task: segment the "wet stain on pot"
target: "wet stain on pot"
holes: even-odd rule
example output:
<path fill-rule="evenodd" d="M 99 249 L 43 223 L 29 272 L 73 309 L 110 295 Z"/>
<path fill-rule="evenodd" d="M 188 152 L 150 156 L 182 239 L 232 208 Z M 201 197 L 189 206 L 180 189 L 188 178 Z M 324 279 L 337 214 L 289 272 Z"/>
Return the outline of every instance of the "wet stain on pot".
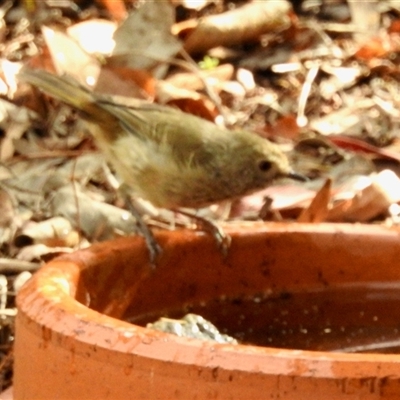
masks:
<path fill-rule="evenodd" d="M 216 381 L 218 378 L 219 372 L 219 368 L 217 367 L 216 367 L 212 369 L 212 376 Z"/>
<path fill-rule="evenodd" d="M 76 349 L 72 348 L 70 350 L 70 357 L 69 372 L 71 375 L 75 375 L 77 372 L 77 363 L 76 359 L 75 350 Z"/>
<path fill-rule="evenodd" d="M 322 283 L 325 286 L 329 286 L 329 283 L 327 279 L 326 279 L 321 271 L 318 271 L 318 281 Z"/>
<path fill-rule="evenodd" d="M 369 377 L 371 378 L 366 378 L 358 380 L 351 379 L 347 378 L 342 379 L 337 382 L 343 394 L 348 394 L 361 393 L 370 394 L 381 395 L 381 383 L 384 380 L 374 377 Z"/>
<path fill-rule="evenodd" d="M 123 369 L 125 375 L 127 376 L 131 375 L 133 368 L 133 364 L 128 364 L 130 365 L 125 366 Z"/>
<path fill-rule="evenodd" d="M 44 326 L 42 326 L 42 330 L 43 346 L 45 349 L 47 346 L 47 342 L 49 342 L 51 340 L 52 336 L 52 330 Z"/>
<path fill-rule="evenodd" d="M 390 376 L 384 377 L 378 380 L 379 386 L 379 393 L 382 399 L 383 398 L 393 398 L 393 399 L 397 398 L 399 393 L 400 393 L 400 380 L 398 375 L 393 375 L 395 376 Z"/>

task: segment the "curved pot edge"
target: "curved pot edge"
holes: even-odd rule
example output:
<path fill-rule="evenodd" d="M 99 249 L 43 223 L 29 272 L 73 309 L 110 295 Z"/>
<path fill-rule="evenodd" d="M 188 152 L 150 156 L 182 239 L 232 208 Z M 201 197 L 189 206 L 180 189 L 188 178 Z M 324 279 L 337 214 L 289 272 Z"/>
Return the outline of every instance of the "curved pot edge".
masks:
<path fill-rule="evenodd" d="M 202 359 L 207 361 L 205 366 L 230 369 L 234 368 L 241 371 L 254 370 L 254 357 L 258 355 L 264 358 L 257 368 L 260 373 L 271 373 L 269 363 L 265 360 L 266 356 L 274 359 L 273 373 L 288 374 L 292 373 L 317 376 L 316 370 L 320 372 L 321 376 L 335 379 L 357 377 L 383 376 L 391 375 L 393 371 L 376 370 L 375 362 L 393 362 L 397 366 L 400 362 L 400 355 L 376 354 L 354 354 L 293 350 L 245 345 L 231 345 L 180 337 L 131 324 L 99 313 L 86 307 L 74 299 L 66 277 L 76 276 L 79 265 L 74 262 L 74 253 L 51 261 L 22 289 L 18 296 L 19 312 L 18 318 L 29 323 L 31 328 L 43 333 L 44 340 L 61 340 L 47 337 L 45 331 L 50 327 L 48 320 L 64 318 L 66 323 L 56 333 L 62 337 L 71 336 L 84 343 L 91 343 L 92 329 L 101 329 L 104 342 L 96 345 L 109 349 L 112 342 L 112 351 L 127 352 L 146 357 L 150 356 L 161 361 L 169 361 L 172 354 L 177 362 L 190 364 L 199 359 L 199 347 Z M 279 232 L 349 233 L 361 236 L 372 233 L 386 236 L 399 235 L 399 230 L 376 226 L 366 231 L 367 226 L 359 224 L 354 230 L 352 224 L 289 224 L 276 223 L 262 224 L 247 224 L 243 227 L 254 233 L 269 231 L 273 228 Z M 167 232 L 176 241 L 182 236 L 183 231 Z M 191 240 L 200 240 L 196 233 L 184 231 L 185 237 L 192 235 Z M 229 226 L 228 233 L 242 235 L 246 232 L 236 232 L 237 227 Z M 123 238 L 113 242 L 117 244 L 138 238 Z M 26 301 L 37 306 L 30 306 L 28 311 L 22 306 Z M 101 325 L 89 326 L 93 319 L 99 321 L 100 316 Z M 77 252 L 91 254 L 93 248 L 88 248 Z M 46 291 L 36 291 L 37 286 L 46 287 Z M 175 347 L 182 347 L 186 350 L 175 352 Z M 314 371 L 310 371 L 310 364 L 314 365 Z M 77 326 L 82 327 L 77 335 Z M 162 231 L 158 236 L 166 236 Z M 92 246 L 101 247 L 102 243 Z"/>

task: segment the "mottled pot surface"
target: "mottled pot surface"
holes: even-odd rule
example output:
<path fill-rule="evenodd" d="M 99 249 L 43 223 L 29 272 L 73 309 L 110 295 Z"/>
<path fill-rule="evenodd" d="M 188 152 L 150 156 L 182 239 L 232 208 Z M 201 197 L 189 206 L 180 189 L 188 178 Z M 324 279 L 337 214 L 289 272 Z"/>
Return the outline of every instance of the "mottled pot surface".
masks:
<path fill-rule="evenodd" d="M 223 299 L 257 298 L 312 290 L 323 293 L 347 285 L 383 285 L 392 289 L 391 298 L 396 297 L 395 285 L 400 281 L 399 257 L 400 253 L 399 231 L 370 225 L 249 223 L 227 229 L 233 238 L 228 256 L 224 258 L 210 235 L 189 231 L 161 232 L 156 236 L 163 249 L 163 254 L 155 270 L 148 264 L 148 254 L 142 238 L 125 238 L 105 243 L 56 259 L 44 266 L 21 291 L 17 300 L 19 312 L 16 323 L 15 368 L 14 390 L 16 399 L 196 399 L 257 399 L 261 398 L 290 399 L 400 399 L 400 354 L 355 354 L 289 349 L 249 345 L 228 345 L 183 338 L 151 330 L 125 321 L 181 308 L 188 304 L 201 304 Z M 400 312 L 384 301 L 375 303 L 374 315 L 385 327 L 400 321 Z M 342 309 L 339 316 L 344 324 L 350 325 L 353 317 L 350 306 Z M 295 323 L 296 314 L 284 322 Z"/>

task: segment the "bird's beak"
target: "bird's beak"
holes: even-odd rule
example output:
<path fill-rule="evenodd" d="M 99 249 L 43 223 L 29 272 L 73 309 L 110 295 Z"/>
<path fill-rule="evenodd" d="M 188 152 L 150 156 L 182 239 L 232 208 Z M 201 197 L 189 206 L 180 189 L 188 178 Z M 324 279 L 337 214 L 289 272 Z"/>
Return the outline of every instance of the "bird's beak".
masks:
<path fill-rule="evenodd" d="M 287 177 L 294 180 L 301 181 L 305 182 L 309 180 L 305 175 L 300 174 L 293 171 L 291 171 L 285 176 Z"/>

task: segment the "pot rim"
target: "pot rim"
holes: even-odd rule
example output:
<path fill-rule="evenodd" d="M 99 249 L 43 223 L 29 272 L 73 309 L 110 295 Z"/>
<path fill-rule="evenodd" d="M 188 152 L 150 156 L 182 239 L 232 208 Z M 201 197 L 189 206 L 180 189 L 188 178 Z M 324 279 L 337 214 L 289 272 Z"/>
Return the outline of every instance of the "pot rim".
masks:
<path fill-rule="evenodd" d="M 292 372 L 296 374 L 340 378 L 383 376 L 388 376 L 388 371 L 381 366 L 388 363 L 393 374 L 400 363 L 400 354 L 365 353 L 361 354 L 289 349 L 238 344 L 223 344 L 182 337 L 145 328 L 100 313 L 87 307 L 74 299 L 75 288 L 73 282 L 79 274 L 79 266 L 77 262 L 82 254 L 90 253 L 94 249 L 104 245 L 103 242 L 50 261 L 36 273 L 31 284 L 24 287 L 17 297 L 19 312 L 32 321 L 37 321 L 42 330 L 50 329 L 50 321 L 63 319 L 62 327 L 58 325 L 55 333 L 61 337 L 71 336 L 81 342 L 92 344 L 93 330 L 100 330 L 102 339 L 95 344 L 98 348 L 111 349 L 117 352 L 126 352 L 167 362 L 173 360 L 180 363 L 191 364 L 199 360 L 199 352 L 210 368 L 220 368 L 240 370 L 264 373 L 287 374 Z M 272 230 L 283 231 L 289 234 L 300 232 L 312 232 L 320 234 L 341 232 L 356 235 L 400 235 L 400 229 L 361 224 L 337 224 L 325 223 L 319 224 L 297 223 L 258 223 L 225 224 L 224 229 L 232 235 L 256 234 Z M 129 237 L 111 241 L 116 247 L 127 240 L 137 247 L 144 246 L 143 238 Z M 169 235 L 173 238 L 181 236 L 183 231 L 167 231 L 156 235 Z M 189 235 L 189 240 L 195 240 L 199 234 L 192 231 L 185 231 L 185 236 Z M 254 356 L 260 356 L 260 361 L 255 367 Z M 184 349 L 176 351 L 178 346 Z"/>

